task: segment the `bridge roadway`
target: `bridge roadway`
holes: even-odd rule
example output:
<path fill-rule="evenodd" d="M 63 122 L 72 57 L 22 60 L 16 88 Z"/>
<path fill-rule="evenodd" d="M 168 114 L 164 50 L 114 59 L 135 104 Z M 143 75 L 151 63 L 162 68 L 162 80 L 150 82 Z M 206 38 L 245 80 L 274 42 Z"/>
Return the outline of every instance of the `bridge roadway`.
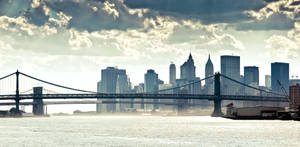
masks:
<path fill-rule="evenodd" d="M 230 100 L 251 101 L 256 101 L 275 102 L 288 102 L 288 100 L 286 97 L 272 96 L 264 96 L 236 95 L 221 95 L 218 97 L 215 95 L 192 94 L 120 94 L 99 93 L 95 94 L 43 94 L 38 98 L 46 99 L 99 99 L 168 99 L 189 100 L 193 99 L 206 100 Z M 37 97 L 32 94 L 22 94 L 18 96 L 20 100 L 32 99 L 37 98 Z M 0 100 L 14 100 L 16 99 L 16 95 L 0 95 Z"/>
<path fill-rule="evenodd" d="M 128 101 L 110 100 L 76 100 L 72 101 L 68 100 L 66 101 L 44 101 L 43 104 L 46 105 L 52 105 L 69 104 L 113 104 L 117 103 L 128 104 L 150 104 L 167 105 L 176 105 L 176 106 L 180 104 L 180 102 L 152 102 L 134 101 Z M 11 105 L 15 105 L 15 102 L 2 102 L 1 104 L 0 102 L 0 106 L 3 105 L 1 106 Z M 35 103 L 33 102 L 21 102 L 20 105 L 32 105 Z M 192 104 L 187 103 L 187 105 L 201 105 L 200 103 L 196 103 Z"/>

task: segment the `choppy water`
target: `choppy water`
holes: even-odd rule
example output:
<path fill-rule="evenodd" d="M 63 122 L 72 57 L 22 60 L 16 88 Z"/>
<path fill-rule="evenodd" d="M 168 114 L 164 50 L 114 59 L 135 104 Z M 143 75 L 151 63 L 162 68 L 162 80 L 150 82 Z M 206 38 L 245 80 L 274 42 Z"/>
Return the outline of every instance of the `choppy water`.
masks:
<path fill-rule="evenodd" d="M 255 120 L 230 120 L 221 118 L 203 117 L 170 117 L 148 116 L 72 116 L 60 117 L 56 116 L 47 118 L 0 118 L 0 147 L 13 146 L 26 146 L 30 147 L 39 146 L 127 146 L 182 146 L 186 147 L 204 146 L 215 147 L 224 146 L 266 146 L 270 147 L 276 146 L 280 147 L 285 146 L 291 146 L 300 147 L 300 122 L 292 121 L 283 121 L 265 120 L 261 121 Z"/>

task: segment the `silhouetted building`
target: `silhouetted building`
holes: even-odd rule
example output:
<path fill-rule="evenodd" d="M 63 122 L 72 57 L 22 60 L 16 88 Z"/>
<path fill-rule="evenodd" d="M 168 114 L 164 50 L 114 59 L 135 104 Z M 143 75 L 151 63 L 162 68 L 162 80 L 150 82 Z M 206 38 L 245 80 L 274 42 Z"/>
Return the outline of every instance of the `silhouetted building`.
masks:
<path fill-rule="evenodd" d="M 116 93 L 129 93 L 131 89 L 130 85 L 130 81 L 127 75 L 125 74 L 119 74 L 117 77 L 117 84 Z M 131 107 L 130 104 L 126 103 L 117 103 L 116 106 L 116 111 L 119 112 L 125 112 L 126 110 L 127 109 Z M 132 100 L 130 99 L 119 99 L 119 101 L 124 101 L 128 102 Z"/>
<path fill-rule="evenodd" d="M 245 66 L 244 69 L 244 83 L 249 84 L 251 84 L 256 83 L 254 84 L 259 85 L 259 68 L 255 66 Z"/>
<path fill-rule="evenodd" d="M 164 81 L 159 79 L 158 80 L 158 84 L 164 84 Z"/>
<path fill-rule="evenodd" d="M 245 66 L 244 69 L 244 83 L 253 87 L 259 88 L 259 68 L 255 66 Z M 242 88 L 245 90 L 245 95 L 258 95 L 260 94 L 259 91 L 256 90 L 251 88 L 245 87 Z M 261 103 L 257 102 L 244 101 L 243 104 L 244 107 L 256 106 L 260 104 Z"/>
<path fill-rule="evenodd" d="M 214 67 L 209 54 L 208 61 L 206 62 L 205 71 L 205 78 L 209 77 L 214 75 Z M 206 79 L 205 82 L 205 93 L 209 94 L 213 94 L 214 90 L 214 78 L 208 78 L 210 79 Z"/>
<path fill-rule="evenodd" d="M 239 56 L 235 56 L 223 55 L 225 56 L 221 56 L 221 74 L 238 81 L 240 81 L 240 58 Z M 222 91 L 221 89 L 222 94 L 226 94 L 233 95 L 238 93 L 239 92 L 239 88 L 240 86 L 236 83 L 234 83 L 234 82 L 224 78 L 222 78 L 221 85 Z"/>
<path fill-rule="evenodd" d="M 265 75 L 265 87 L 269 89 L 271 89 L 271 75 Z"/>
<path fill-rule="evenodd" d="M 34 103 L 32 108 L 34 116 L 35 115 L 44 115 L 44 108 L 42 96 L 43 92 L 43 87 L 34 87 L 33 90 L 33 97 L 34 95 L 33 101 Z"/>
<path fill-rule="evenodd" d="M 181 65 L 180 70 L 181 72 L 180 74 L 181 84 L 184 80 L 184 83 L 188 83 L 195 82 L 200 79 L 196 77 L 195 68 L 194 61 L 191 54 L 189 54 L 188 60 L 182 65 Z M 201 89 L 201 82 L 200 82 L 193 84 L 183 88 L 188 91 L 189 94 L 199 94 Z M 176 80 L 176 84 L 178 84 L 177 82 Z"/>
<path fill-rule="evenodd" d="M 117 93 L 117 87 L 118 77 L 120 77 L 119 80 L 119 82 L 122 86 L 124 83 L 124 78 L 126 78 L 127 77 L 126 72 L 126 70 L 120 69 L 118 69 L 114 67 L 107 67 L 106 69 L 102 69 L 101 72 L 101 81 L 96 85 L 98 86 L 97 88 L 98 92 L 107 93 Z M 107 112 L 111 113 L 116 112 L 116 104 L 97 104 L 97 112 Z M 126 88 L 119 86 L 118 92 L 119 91 L 124 91 Z M 111 99 L 109 100 L 113 100 L 115 99 Z M 128 87 L 128 84 L 127 85 Z"/>
<path fill-rule="evenodd" d="M 150 69 L 151 70 L 147 70 L 147 72 L 144 76 L 144 87 L 145 85 L 144 89 L 146 93 L 157 93 L 158 89 L 158 84 L 159 86 L 158 82 L 159 84 L 158 74 L 156 74 L 154 70 Z M 151 104 L 146 104 L 145 107 L 146 110 L 149 110 L 156 109 L 156 104 L 155 106 Z M 152 102 L 158 102 L 158 99 L 151 100 L 149 99 L 145 99 L 145 101 Z"/>
<path fill-rule="evenodd" d="M 190 53 L 188 60 L 186 62 L 185 61 L 183 65 L 181 65 L 180 70 L 181 71 L 180 76 L 181 79 L 193 80 L 196 77 L 195 70 L 196 67 L 194 65 L 194 61 L 191 54 Z"/>
<path fill-rule="evenodd" d="M 144 83 L 140 83 L 137 87 L 136 85 L 135 88 L 134 88 L 137 94 L 138 93 L 143 93 L 145 91 L 144 88 Z M 144 104 L 142 103 L 140 104 L 134 104 L 134 108 L 138 110 L 139 109 L 144 109 Z M 144 99 L 140 98 L 142 99 L 134 99 L 134 101 L 139 102 L 139 101 L 144 102 Z"/>
<path fill-rule="evenodd" d="M 176 83 L 176 67 L 174 63 L 171 63 L 169 69 L 169 84 L 175 85 Z"/>
<path fill-rule="evenodd" d="M 271 63 L 271 85 L 272 91 L 282 92 L 280 86 L 277 81 L 278 79 L 283 86 L 286 90 L 288 94 L 289 86 L 289 64 L 287 63 L 274 62 L 276 63 Z"/>
<path fill-rule="evenodd" d="M 279 81 L 285 90 L 286 90 L 287 94 L 289 94 L 289 65 L 288 63 L 284 63 L 274 62 L 276 63 L 271 63 L 271 85 L 272 91 L 275 91 L 283 94 L 281 87 L 277 81 Z M 277 102 L 276 105 L 277 106 L 287 106 L 286 103 Z"/>

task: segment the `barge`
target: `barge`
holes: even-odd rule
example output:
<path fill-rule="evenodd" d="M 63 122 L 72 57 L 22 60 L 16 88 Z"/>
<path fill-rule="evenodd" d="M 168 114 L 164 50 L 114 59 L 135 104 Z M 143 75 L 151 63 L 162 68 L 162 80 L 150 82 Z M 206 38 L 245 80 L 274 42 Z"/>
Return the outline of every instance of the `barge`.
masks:
<path fill-rule="evenodd" d="M 233 104 L 230 104 L 226 106 L 227 108 L 226 113 L 227 114 L 222 117 L 233 119 L 254 119 L 259 120 L 261 119 L 266 120 L 268 119 L 273 120 L 277 119 L 282 120 L 300 120 L 300 113 L 299 109 L 293 110 L 286 108 L 281 107 L 263 106 L 243 107 L 237 108 L 239 107 L 234 107 Z"/>

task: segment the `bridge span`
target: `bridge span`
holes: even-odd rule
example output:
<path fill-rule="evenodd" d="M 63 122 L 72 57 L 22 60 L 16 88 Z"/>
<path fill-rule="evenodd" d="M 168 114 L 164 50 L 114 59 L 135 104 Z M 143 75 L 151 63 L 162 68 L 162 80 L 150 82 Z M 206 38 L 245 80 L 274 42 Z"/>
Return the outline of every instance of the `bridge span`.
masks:
<path fill-rule="evenodd" d="M 288 98 L 281 94 L 271 91 L 266 90 L 251 86 L 230 78 L 217 72 L 215 75 L 200 80 L 166 89 L 163 89 L 158 91 L 138 93 L 99 93 L 91 91 L 82 90 L 60 85 L 39 79 L 18 71 L 16 72 L 0 78 L 0 81 L 9 77 L 15 76 L 16 90 L 14 94 L 4 94 L 0 93 L 0 101 L 14 100 L 14 103 L 10 102 L 4 102 L 0 103 L 0 105 L 15 105 L 18 112 L 19 110 L 19 105 L 33 105 L 34 110 L 39 114 L 43 114 L 43 105 L 70 104 L 97 104 L 120 103 L 129 103 L 126 99 L 134 99 L 134 101 L 130 101 L 130 103 L 144 104 L 174 105 L 180 106 L 183 105 L 190 105 L 189 102 L 191 100 L 206 100 L 214 102 L 214 111 L 212 116 L 222 116 L 221 107 L 221 103 L 223 100 L 242 101 L 252 101 L 275 102 L 288 102 Z M 20 92 L 20 75 L 33 80 L 56 87 L 73 91 L 73 93 L 57 93 L 53 92 L 44 94 L 43 91 L 43 87 L 37 87 L 33 88 L 33 93 L 26 94 L 26 92 Z M 242 94 L 224 94 L 222 93 L 220 77 L 231 81 L 244 87 L 252 90 L 256 90 L 259 94 L 252 95 Z M 186 93 L 181 93 L 180 89 L 184 88 L 189 89 L 193 85 L 198 83 L 209 78 L 214 78 L 214 85 L 212 94 Z M 172 100 L 176 102 L 167 103 L 163 102 L 155 101 L 157 99 L 161 99 L 159 100 L 168 99 Z M 86 101 L 69 101 L 73 99 L 80 99 Z M 44 101 L 42 100 L 59 100 L 65 100 L 67 101 Z M 139 101 L 138 100 L 148 99 L 153 100 L 153 101 Z M 20 102 L 24 100 L 33 100 L 33 102 Z M 87 101 L 87 99 L 97 99 L 92 101 Z"/>

